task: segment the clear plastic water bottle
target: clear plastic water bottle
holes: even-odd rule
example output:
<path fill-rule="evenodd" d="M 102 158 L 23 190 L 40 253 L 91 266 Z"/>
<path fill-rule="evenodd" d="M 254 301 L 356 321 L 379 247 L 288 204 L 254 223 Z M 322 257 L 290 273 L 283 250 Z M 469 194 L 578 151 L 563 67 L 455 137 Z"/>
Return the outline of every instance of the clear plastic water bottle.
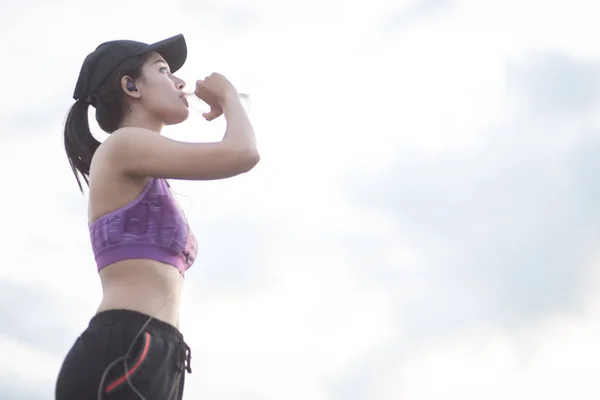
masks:
<path fill-rule="evenodd" d="M 190 108 L 196 112 L 202 114 L 210 111 L 210 106 L 196 95 L 193 90 L 185 93 L 186 98 L 188 102 Z M 247 113 L 251 112 L 250 111 L 250 96 L 245 93 L 238 93 L 238 96 L 243 106 Z"/>

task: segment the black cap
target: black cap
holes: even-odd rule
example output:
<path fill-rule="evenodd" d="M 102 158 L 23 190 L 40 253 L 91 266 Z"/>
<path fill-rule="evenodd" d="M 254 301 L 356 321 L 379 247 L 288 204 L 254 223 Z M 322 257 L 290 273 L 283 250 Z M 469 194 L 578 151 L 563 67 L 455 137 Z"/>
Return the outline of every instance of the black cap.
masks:
<path fill-rule="evenodd" d="M 97 89 L 115 68 L 128 58 L 134 56 L 145 54 L 154 51 L 160 54 L 169 65 L 171 72 L 173 73 L 180 69 L 186 61 L 187 55 L 187 48 L 185 38 L 180 34 L 152 44 L 128 40 L 118 40 L 106 42 L 101 44 L 91 53 L 84 60 L 74 92 L 73 97 L 76 100 L 84 100 L 90 103 L 94 104 L 93 98 L 97 98 Z"/>

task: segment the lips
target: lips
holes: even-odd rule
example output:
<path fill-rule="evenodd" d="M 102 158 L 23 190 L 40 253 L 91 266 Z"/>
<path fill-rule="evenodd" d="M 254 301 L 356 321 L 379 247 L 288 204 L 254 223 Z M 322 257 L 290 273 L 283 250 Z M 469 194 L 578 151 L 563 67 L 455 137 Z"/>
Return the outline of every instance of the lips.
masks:
<path fill-rule="evenodd" d="M 182 97 L 182 99 L 187 108 L 189 108 L 189 104 L 186 98 L 184 97 Z"/>

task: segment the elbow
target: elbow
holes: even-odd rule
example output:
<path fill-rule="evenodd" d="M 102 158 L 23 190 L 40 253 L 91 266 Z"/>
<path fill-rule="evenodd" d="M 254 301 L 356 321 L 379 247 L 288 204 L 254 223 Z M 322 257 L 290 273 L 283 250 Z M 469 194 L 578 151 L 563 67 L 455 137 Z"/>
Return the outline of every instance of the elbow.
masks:
<path fill-rule="evenodd" d="M 260 155 L 257 149 L 253 148 L 254 149 L 248 149 L 241 158 L 242 162 L 241 169 L 242 169 L 241 173 L 245 173 L 251 170 L 259 163 L 260 159 Z"/>

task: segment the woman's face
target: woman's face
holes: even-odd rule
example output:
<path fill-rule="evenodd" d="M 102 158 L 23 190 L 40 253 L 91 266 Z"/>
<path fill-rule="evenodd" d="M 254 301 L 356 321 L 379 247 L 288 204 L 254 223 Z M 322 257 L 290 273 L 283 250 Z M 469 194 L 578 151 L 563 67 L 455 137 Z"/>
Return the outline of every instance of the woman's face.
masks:
<path fill-rule="evenodd" d="M 188 118 L 189 114 L 188 106 L 183 93 L 183 88 L 186 86 L 184 81 L 171 74 L 169 66 L 163 58 L 158 53 L 154 52 L 150 56 L 142 68 L 142 73 L 140 78 L 136 79 L 135 84 L 137 89 L 138 103 L 151 115 L 166 125 L 178 124 L 184 121 Z"/>

